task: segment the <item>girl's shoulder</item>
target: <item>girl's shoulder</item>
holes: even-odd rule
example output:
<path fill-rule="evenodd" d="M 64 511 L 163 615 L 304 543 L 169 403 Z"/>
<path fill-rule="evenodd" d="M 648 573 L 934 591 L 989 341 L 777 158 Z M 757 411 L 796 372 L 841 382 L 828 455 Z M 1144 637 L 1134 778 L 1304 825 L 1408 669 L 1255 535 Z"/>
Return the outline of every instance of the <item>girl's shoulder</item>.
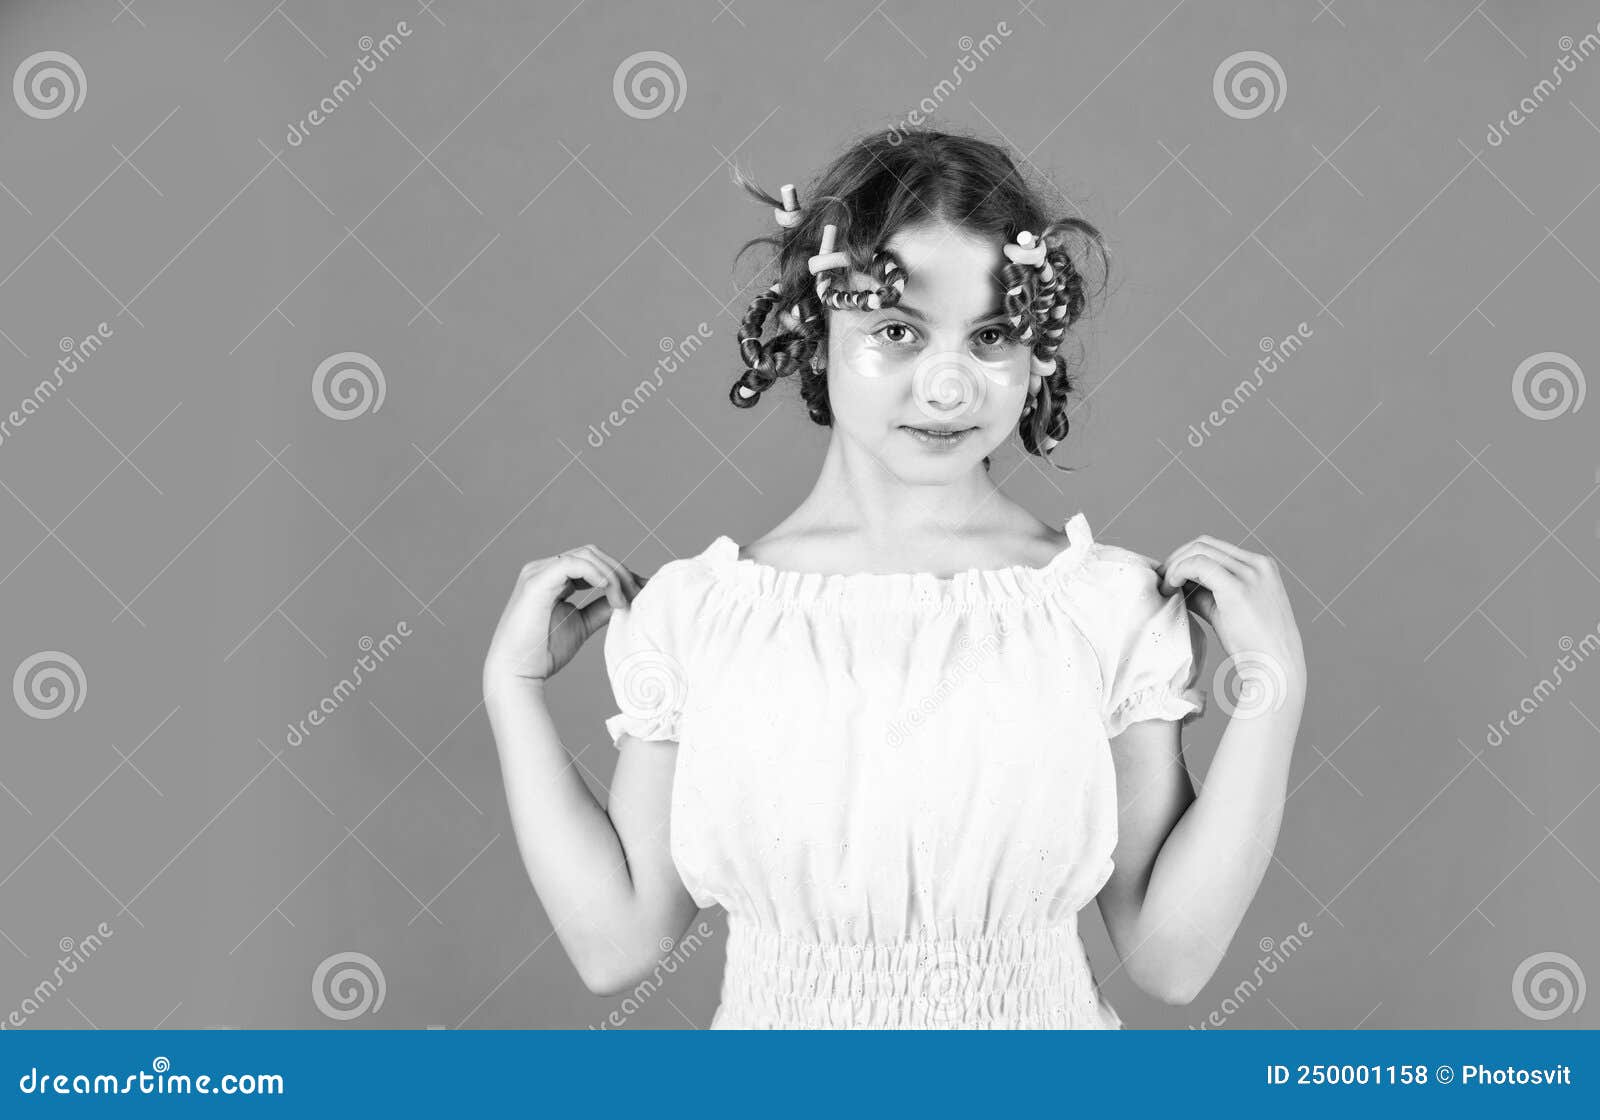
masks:
<path fill-rule="evenodd" d="M 1126 546 L 1096 540 L 1089 543 L 1079 563 L 1074 566 L 1062 590 L 1081 626 L 1101 636 L 1113 637 L 1158 615 L 1175 609 L 1170 601 L 1175 595 L 1180 606 L 1184 602 L 1176 590 L 1164 591 L 1161 586 L 1157 559 Z"/>
<path fill-rule="evenodd" d="M 636 603 L 648 596 L 645 605 L 656 608 L 672 605 L 682 606 L 709 587 L 717 569 L 727 562 L 727 545 L 732 543 L 725 537 L 719 537 L 697 552 L 674 558 L 660 565 L 645 581 L 634 601 Z M 733 545 L 733 554 L 737 556 L 737 545 Z"/>

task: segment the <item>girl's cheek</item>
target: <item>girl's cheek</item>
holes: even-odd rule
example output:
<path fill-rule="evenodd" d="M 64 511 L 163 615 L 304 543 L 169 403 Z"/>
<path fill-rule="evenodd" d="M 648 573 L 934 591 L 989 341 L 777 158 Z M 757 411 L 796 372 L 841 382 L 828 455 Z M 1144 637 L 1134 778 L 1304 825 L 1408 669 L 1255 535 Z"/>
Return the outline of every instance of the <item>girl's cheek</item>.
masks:
<path fill-rule="evenodd" d="M 1008 355 L 1004 357 L 986 360 L 974 358 L 973 365 L 983 373 L 995 386 L 1004 388 L 1027 384 L 1030 366 L 1027 356 Z"/>
<path fill-rule="evenodd" d="M 902 359 L 897 355 L 864 341 L 846 340 L 842 348 L 846 372 L 863 378 L 876 379 L 892 376 L 901 367 Z"/>

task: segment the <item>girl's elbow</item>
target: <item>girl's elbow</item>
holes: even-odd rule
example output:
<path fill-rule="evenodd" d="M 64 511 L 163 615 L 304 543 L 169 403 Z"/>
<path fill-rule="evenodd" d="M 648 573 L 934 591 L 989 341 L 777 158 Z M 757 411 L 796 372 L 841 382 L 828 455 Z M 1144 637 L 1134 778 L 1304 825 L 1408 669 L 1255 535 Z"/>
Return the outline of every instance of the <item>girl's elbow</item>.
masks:
<path fill-rule="evenodd" d="M 606 997 L 618 995 L 632 988 L 638 981 L 637 970 L 612 955 L 596 956 L 582 960 L 574 960 L 574 964 L 585 987 L 594 995 Z"/>
<path fill-rule="evenodd" d="M 580 970 L 580 975 L 587 989 L 595 996 L 608 997 L 620 994 L 632 986 L 616 971 L 599 972 L 591 970 Z"/>
<path fill-rule="evenodd" d="M 592 994 L 606 997 L 619 995 L 633 990 L 646 983 L 659 962 L 658 943 L 652 942 L 635 952 L 618 948 L 614 942 L 608 941 L 603 948 L 598 947 L 581 959 L 573 956 L 573 962 L 583 982 Z"/>
<path fill-rule="evenodd" d="M 1138 969 L 1130 967 L 1128 971 L 1131 980 L 1144 994 L 1161 1003 L 1173 1006 L 1181 1006 L 1191 1004 L 1204 989 L 1210 979 L 1211 972 L 1195 968 L 1171 967 L 1156 969 Z"/>
<path fill-rule="evenodd" d="M 1171 1006 L 1182 1006 L 1190 1004 L 1196 999 L 1205 986 L 1204 980 L 1192 980 L 1185 978 L 1179 978 L 1154 987 L 1145 989 L 1154 999 Z"/>

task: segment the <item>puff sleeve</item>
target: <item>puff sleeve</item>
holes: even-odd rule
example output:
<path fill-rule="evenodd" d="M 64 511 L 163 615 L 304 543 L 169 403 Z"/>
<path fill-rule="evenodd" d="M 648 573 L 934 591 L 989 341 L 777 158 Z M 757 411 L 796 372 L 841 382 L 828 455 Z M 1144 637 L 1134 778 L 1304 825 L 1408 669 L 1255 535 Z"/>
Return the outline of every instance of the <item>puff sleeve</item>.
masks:
<path fill-rule="evenodd" d="M 1102 718 L 1108 738 L 1114 738 L 1131 723 L 1151 719 L 1179 719 L 1186 725 L 1205 713 L 1207 695 L 1197 688 L 1205 657 L 1205 636 L 1199 619 L 1191 613 L 1181 592 L 1161 593 L 1155 560 L 1127 550 L 1117 550 L 1109 557 L 1104 616 L 1106 625 L 1097 644 L 1103 679 Z"/>
<path fill-rule="evenodd" d="M 624 610 L 613 612 L 608 622 L 603 648 L 607 674 L 618 710 L 604 722 L 615 747 L 620 747 L 624 732 L 642 740 L 677 740 L 688 696 L 689 680 L 679 641 L 685 630 L 679 616 L 685 608 L 679 581 L 669 563 L 649 579 Z"/>

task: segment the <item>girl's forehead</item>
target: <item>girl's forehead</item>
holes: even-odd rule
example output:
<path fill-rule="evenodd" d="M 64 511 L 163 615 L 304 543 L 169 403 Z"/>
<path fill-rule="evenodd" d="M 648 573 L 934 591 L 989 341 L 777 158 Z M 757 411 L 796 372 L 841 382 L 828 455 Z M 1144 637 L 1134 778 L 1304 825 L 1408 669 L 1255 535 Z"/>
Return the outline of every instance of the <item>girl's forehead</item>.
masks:
<path fill-rule="evenodd" d="M 941 223 L 916 225 L 899 230 L 887 241 L 887 246 L 910 272 L 915 269 L 957 269 L 988 272 L 999 266 L 1003 254 L 997 241 L 957 226 Z"/>
<path fill-rule="evenodd" d="M 920 308 L 945 307 L 955 310 L 969 309 L 976 313 L 987 309 L 994 297 L 997 272 L 1004 258 L 999 244 L 993 240 L 947 224 L 915 226 L 900 230 L 888 240 L 887 247 L 906 269 L 907 279 L 903 300 Z"/>

